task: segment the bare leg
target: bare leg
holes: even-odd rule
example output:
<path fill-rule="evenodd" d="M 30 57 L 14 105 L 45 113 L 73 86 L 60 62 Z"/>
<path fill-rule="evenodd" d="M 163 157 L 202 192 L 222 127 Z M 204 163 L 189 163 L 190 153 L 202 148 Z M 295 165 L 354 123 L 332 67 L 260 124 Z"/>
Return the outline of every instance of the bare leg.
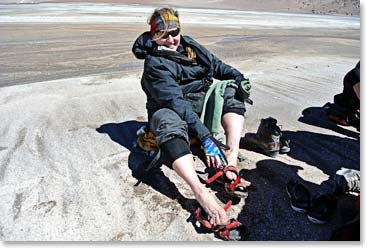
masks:
<path fill-rule="evenodd" d="M 198 178 L 196 173 L 195 168 L 193 157 L 190 153 L 186 155 L 181 157 L 177 159 L 173 162 L 172 166 L 175 172 L 188 183 L 194 194 L 196 199 L 204 210 L 209 216 L 209 220 L 212 225 L 225 224 L 228 219 L 227 215 L 225 211 L 216 201 L 205 186 L 200 182 Z"/>
<path fill-rule="evenodd" d="M 229 145 L 230 150 L 226 153 L 226 157 L 228 161 L 229 165 L 237 166 L 237 161 L 239 150 L 239 146 L 240 140 L 243 135 L 244 125 L 244 117 L 240 115 L 233 113 L 227 113 L 223 116 L 222 121 L 222 125 L 224 129 L 226 137 L 226 143 L 228 147 Z M 235 174 L 231 172 L 227 172 L 226 175 L 229 179 L 233 179 L 233 181 L 236 177 L 236 175 Z"/>

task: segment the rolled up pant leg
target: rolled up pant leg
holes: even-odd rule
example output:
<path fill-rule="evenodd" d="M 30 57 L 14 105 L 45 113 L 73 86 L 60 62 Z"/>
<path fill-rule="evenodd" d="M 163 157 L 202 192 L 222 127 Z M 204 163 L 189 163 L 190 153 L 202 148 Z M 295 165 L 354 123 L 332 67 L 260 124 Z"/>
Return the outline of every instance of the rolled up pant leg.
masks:
<path fill-rule="evenodd" d="M 246 111 L 246 110 L 244 102 L 240 101 L 241 100 L 236 99 L 236 89 L 232 87 L 228 86 L 229 87 L 226 87 L 224 94 L 224 101 L 222 113 L 222 116 L 226 114 L 227 113 L 235 113 L 243 116 Z"/>
<path fill-rule="evenodd" d="M 186 122 L 181 119 L 179 115 L 175 112 L 167 108 L 163 108 L 155 112 L 152 117 L 150 121 L 150 129 L 155 136 L 158 145 L 161 150 L 163 162 L 168 166 L 171 167 L 171 164 L 177 159 L 187 154 L 190 154 L 188 131 L 188 127 Z"/>

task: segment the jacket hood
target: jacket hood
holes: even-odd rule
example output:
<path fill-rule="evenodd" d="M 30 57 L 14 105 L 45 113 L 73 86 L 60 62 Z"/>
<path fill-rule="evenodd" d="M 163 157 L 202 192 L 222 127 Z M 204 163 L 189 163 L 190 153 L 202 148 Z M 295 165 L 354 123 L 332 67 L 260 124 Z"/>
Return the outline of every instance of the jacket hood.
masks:
<path fill-rule="evenodd" d="M 133 53 L 137 59 L 145 59 L 148 54 L 151 54 L 153 47 L 153 42 L 151 38 L 151 35 L 149 31 L 147 31 L 140 35 L 136 40 L 133 45 L 132 50 Z"/>

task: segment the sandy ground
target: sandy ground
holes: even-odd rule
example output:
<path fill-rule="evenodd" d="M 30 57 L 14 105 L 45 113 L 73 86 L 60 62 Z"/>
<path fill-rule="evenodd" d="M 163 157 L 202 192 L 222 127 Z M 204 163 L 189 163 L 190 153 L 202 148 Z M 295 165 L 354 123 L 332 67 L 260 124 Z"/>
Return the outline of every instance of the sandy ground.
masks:
<path fill-rule="evenodd" d="M 143 157 L 134 152 L 135 131 L 146 121 L 145 100 L 139 81 L 142 70 L 142 62 L 135 59 L 130 51 L 133 40 L 147 28 L 144 22 L 146 10 L 119 14 L 119 22 L 91 21 L 91 15 L 116 16 L 115 11 L 81 14 L 73 11 L 62 14 L 57 9 L 49 10 L 6 7 L 1 6 L 0 11 L 7 13 L 0 16 L 0 114 L 2 118 L 0 127 L 0 239 L 5 240 L 83 240 L 87 241 L 134 240 L 166 240 L 217 241 L 212 233 L 199 233 L 187 219 L 195 206 L 193 195 L 181 179 L 164 166 L 151 175 L 151 180 L 136 186 L 135 172 L 142 163 Z M 231 217 L 237 218 L 250 229 L 248 240 L 327 240 L 331 232 L 339 224 L 337 215 L 326 225 L 316 225 L 309 222 L 305 216 L 291 210 L 285 191 L 285 184 L 290 179 L 304 180 L 315 194 L 331 191 L 333 174 L 341 167 L 359 168 L 360 158 L 359 134 L 355 129 L 337 126 L 325 120 L 321 106 L 342 90 L 343 76 L 358 62 L 360 51 L 359 18 L 335 16 L 283 16 L 272 15 L 270 21 L 264 23 L 264 14 L 255 12 L 251 23 L 247 22 L 249 13 L 236 13 L 237 24 L 219 23 L 212 25 L 195 23 L 197 16 L 193 10 L 182 12 L 182 16 L 192 23 L 184 24 L 184 32 L 195 38 L 222 59 L 245 73 L 252 80 L 254 105 L 247 108 L 245 132 L 255 132 L 261 119 L 270 116 L 277 118 L 285 136 L 291 139 L 291 153 L 272 158 L 244 149 L 240 149 L 246 160 L 237 165 L 244 173 L 244 177 L 256 186 L 256 190 L 249 191 L 248 199 L 235 202 L 229 213 Z M 233 13 L 214 12 L 205 14 L 206 20 L 229 20 Z M 214 191 L 222 205 L 227 200 L 225 195 Z M 122 17 L 137 16 L 137 20 L 129 23 Z M 80 16 L 80 22 L 69 22 L 74 15 Z M 7 22 L 7 18 L 17 18 L 18 22 Z M 44 21 L 38 20 L 39 15 L 45 17 Z M 59 16 L 59 20 L 49 18 Z"/>
<path fill-rule="evenodd" d="M 226 9 L 245 10 L 268 11 L 282 12 L 301 13 L 326 14 L 331 15 L 360 15 L 360 0 L 294 0 L 216 0 L 185 0 L 187 1 L 173 0 L 168 1 L 166 0 L 2 0 L 1 3 L 48 3 L 52 2 L 57 3 L 79 3 L 83 2 L 88 3 L 103 3 L 143 5 L 157 6 L 168 5 L 179 8 L 186 7 L 197 8 Z"/>

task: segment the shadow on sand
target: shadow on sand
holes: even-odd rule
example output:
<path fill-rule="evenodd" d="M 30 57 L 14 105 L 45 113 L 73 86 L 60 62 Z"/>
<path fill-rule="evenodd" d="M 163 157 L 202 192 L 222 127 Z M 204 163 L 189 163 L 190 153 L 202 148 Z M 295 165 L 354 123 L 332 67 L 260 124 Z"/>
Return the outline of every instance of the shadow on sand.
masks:
<path fill-rule="evenodd" d="M 256 191 L 249 191 L 249 196 L 246 200 L 246 204 L 242 209 L 237 218 L 241 223 L 245 223 L 251 229 L 247 240 L 268 241 L 273 241 L 327 240 L 331 233 L 334 223 L 330 222 L 324 225 L 316 225 L 309 222 L 305 214 L 296 213 L 291 209 L 285 188 L 288 181 L 292 179 L 304 180 L 297 175 L 303 168 L 299 166 L 289 164 L 273 159 L 264 159 L 256 163 L 256 169 L 243 171 L 249 180 L 256 185 Z M 309 182 L 308 187 L 311 190 L 317 189 L 320 186 Z"/>
<path fill-rule="evenodd" d="M 359 132 L 353 131 L 346 128 L 344 128 L 329 120 L 328 119 L 325 112 L 323 107 L 311 107 L 307 108 L 302 111 L 302 116 L 297 120 L 303 123 L 319 127 L 328 129 L 341 134 L 344 135 L 354 138 L 359 139 L 360 135 Z"/>
<path fill-rule="evenodd" d="M 190 214 L 187 221 L 192 223 L 197 233 L 210 233 L 210 231 L 196 225 L 192 213 L 199 207 L 198 202 L 194 199 L 185 198 L 179 191 L 175 185 L 164 174 L 160 167 L 156 167 L 150 170 L 148 174 L 144 174 L 144 170 L 152 160 L 138 148 L 135 147 L 137 137 L 136 133 L 138 129 L 148 124 L 146 122 L 130 121 L 121 123 L 108 123 L 103 125 L 96 129 L 97 132 L 108 134 L 111 140 L 128 149 L 130 152 L 128 160 L 128 164 L 133 176 L 138 180 L 173 200 L 177 200 L 180 205 Z M 217 193 L 217 196 L 222 202 L 226 202 L 231 199 L 234 204 L 238 204 L 241 199 L 226 196 L 225 194 Z M 203 159 L 203 154 L 197 146 L 192 146 L 193 152 L 199 154 L 199 159 Z"/>
<path fill-rule="evenodd" d="M 296 160 L 302 161 L 319 169 L 330 177 L 319 185 L 305 180 L 298 175 L 303 168 L 297 165 L 288 164 L 274 159 L 266 159 L 256 162 L 256 169 L 240 171 L 256 186 L 256 191 L 249 191 L 249 196 L 244 207 L 238 217 L 239 221 L 251 227 L 250 240 L 329 240 L 332 231 L 337 225 L 337 217 L 335 217 L 329 222 L 323 225 L 317 225 L 308 221 L 305 214 L 296 213 L 291 208 L 289 204 L 289 200 L 285 190 L 287 182 L 291 180 L 296 180 L 301 182 L 312 192 L 312 196 L 329 193 L 333 192 L 335 172 L 342 167 L 359 169 L 360 163 L 360 148 L 359 139 L 322 134 L 305 131 L 284 131 L 283 135 L 291 140 L 291 151 L 286 155 L 278 155 L 281 156 L 288 156 Z"/>
<path fill-rule="evenodd" d="M 171 182 L 164 174 L 160 167 L 156 167 L 150 170 L 148 175 L 144 171 L 147 166 L 151 162 L 151 158 L 135 147 L 135 145 L 137 138 L 136 132 L 143 126 L 148 124 L 145 122 L 140 122 L 134 120 L 121 123 L 108 123 L 103 125 L 96 129 L 97 132 L 109 134 L 110 139 L 129 150 L 130 152 L 128 159 L 128 164 L 129 168 L 132 172 L 132 176 L 159 192 L 173 200 L 177 200 L 182 207 L 190 213 L 194 211 L 197 206 L 196 200 L 185 198 L 178 190 L 174 183 Z"/>

